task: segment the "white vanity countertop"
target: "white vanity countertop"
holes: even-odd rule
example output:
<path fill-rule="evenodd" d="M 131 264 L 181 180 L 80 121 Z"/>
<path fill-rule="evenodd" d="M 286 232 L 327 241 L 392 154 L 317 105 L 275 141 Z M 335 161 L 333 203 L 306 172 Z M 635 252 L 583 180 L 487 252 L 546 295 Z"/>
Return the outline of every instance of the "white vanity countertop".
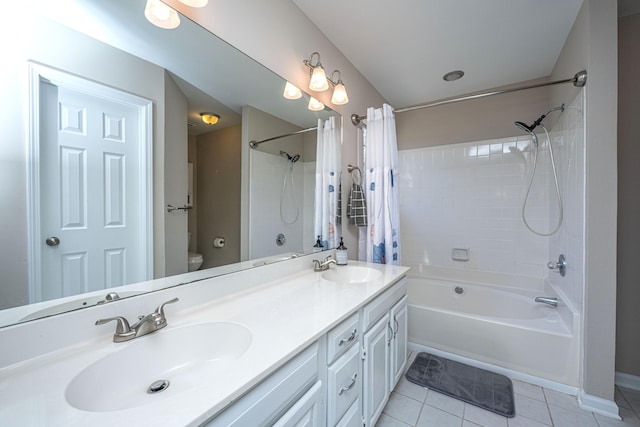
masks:
<path fill-rule="evenodd" d="M 0 425 L 40 426 L 187 425 L 198 425 L 231 403 L 345 318 L 379 294 L 407 272 L 408 268 L 353 262 L 348 265 L 364 265 L 381 270 L 383 275 L 375 281 L 357 284 L 338 284 L 324 280 L 310 268 L 286 276 L 281 279 L 180 311 L 177 303 L 165 308 L 168 324 L 166 328 L 155 333 L 124 343 L 112 343 L 110 335 L 102 335 L 97 339 L 72 346 L 0 369 Z M 183 391 L 176 385 L 157 395 L 149 395 L 149 403 L 135 408 L 106 412 L 89 412 L 72 407 L 65 399 L 65 389 L 71 379 L 92 363 L 139 340 L 152 340 L 154 335 L 192 324 L 213 321 L 236 322 L 243 324 L 251 331 L 252 341 L 249 348 L 232 368 L 217 376 L 214 383 L 205 384 Z M 171 290 L 162 291 L 171 298 Z M 96 387 L 100 387 L 100 379 L 96 378 Z M 180 293 L 189 292 L 181 288 Z"/>

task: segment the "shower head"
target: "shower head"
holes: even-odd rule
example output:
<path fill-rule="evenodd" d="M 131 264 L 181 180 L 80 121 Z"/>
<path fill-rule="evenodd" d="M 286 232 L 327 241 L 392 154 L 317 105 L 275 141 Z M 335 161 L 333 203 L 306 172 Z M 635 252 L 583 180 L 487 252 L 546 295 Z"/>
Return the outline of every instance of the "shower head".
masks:
<path fill-rule="evenodd" d="M 281 149 L 280 154 L 281 156 L 285 156 L 291 163 L 295 163 L 296 162 L 300 159 L 300 155 L 298 154 L 296 154 L 292 156 L 288 153 L 282 150 Z"/>
<path fill-rule="evenodd" d="M 538 146 L 538 140 L 537 135 L 533 131 L 533 127 L 531 127 L 520 121 L 515 121 L 515 125 L 523 131 L 530 134 L 532 138 L 533 142 L 536 147 Z"/>
<path fill-rule="evenodd" d="M 536 147 L 538 146 L 538 138 L 533 130 L 542 123 L 543 119 L 550 113 L 559 110 L 563 112 L 565 107 L 563 103 L 561 106 L 552 108 L 539 117 L 533 124 L 529 126 L 522 122 L 518 121 L 514 122 L 516 126 L 525 132 L 529 133 L 531 135 L 533 140 Z"/>

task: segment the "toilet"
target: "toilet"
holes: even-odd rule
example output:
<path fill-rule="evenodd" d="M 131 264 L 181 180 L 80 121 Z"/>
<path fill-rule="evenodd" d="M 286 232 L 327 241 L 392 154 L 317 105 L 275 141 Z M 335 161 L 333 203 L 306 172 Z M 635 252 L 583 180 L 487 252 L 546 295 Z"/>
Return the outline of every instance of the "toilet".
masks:
<path fill-rule="evenodd" d="M 202 254 L 194 252 L 188 251 L 188 271 L 190 272 L 198 270 L 202 266 L 203 262 L 203 258 Z M 191 237 L 191 232 L 188 232 L 188 248 L 190 247 Z"/>

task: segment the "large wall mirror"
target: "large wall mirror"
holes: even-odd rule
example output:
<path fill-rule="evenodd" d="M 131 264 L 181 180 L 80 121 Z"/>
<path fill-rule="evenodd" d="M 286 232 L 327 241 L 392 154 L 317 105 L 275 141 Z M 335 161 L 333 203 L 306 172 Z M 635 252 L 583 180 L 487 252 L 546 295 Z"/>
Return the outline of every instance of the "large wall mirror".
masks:
<path fill-rule="evenodd" d="M 293 101 L 282 97 L 286 81 L 185 17 L 173 31 L 155 27 L 144 18 L 145 0 L 69 0 L 31 2 L 11 18 L 12 47 L 3 60 L 2 99 L 0 169 L 0 187 L 4 201 L 0 231 L 3 243 L 0 253 L 0 327 L 248 268 L 252 268 L 312 252 L 315 241 L 313 221 L 316 138 L 315 126 L 340 115 L 328 108 L 315 112 L 308 110 L 309 95 Z M 205 124 L 200 115 L 207 111 L 220 117 L 216 125 Z M 267 140 L 253 150 L 248 142 Z"/>

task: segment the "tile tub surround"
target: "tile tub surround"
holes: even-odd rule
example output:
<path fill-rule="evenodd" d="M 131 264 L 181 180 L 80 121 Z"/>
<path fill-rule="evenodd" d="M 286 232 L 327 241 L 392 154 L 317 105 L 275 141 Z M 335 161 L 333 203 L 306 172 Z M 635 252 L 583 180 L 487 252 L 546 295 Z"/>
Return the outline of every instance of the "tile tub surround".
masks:
<path fill-rule="evenodd" d="M 511 137 L 399 151 L 400 185 L 401 236 L 403 243 L 403 262 L 410 267 L 418 264 L 551 278 L 558 284 L 562 283 L 573 303 L 578 307 L 582 307 L 582 268 L 584 210 L 584 95 L 581 91 L 565 108 L 550 131 L 564 208 L 564 221 L 560 231 L 551 237 L 539 237 L 527 230 L 521 218 L 522 203 L 530 178 L 533 150 L 529 136 L 521 135 Z M 552 231 L 559 216 L 547 142 L 543 130 L 539 129 L 540 145 L 536 175 L 527 206 L 527 219 L 534 228 L 541 231 Z M 570 276 L 561 279 L 555 274 L 550 274 L 546 267 L 548 261 L 555 260 L 563 251 L 570 261 Z M 451 260 L 452 248 L 470 248 L 470 260 L 465 262 Z"/>
<path fill-rule="evenodd" d="M 0 407 L 0 425 L 156 425 L 195 425 L 201 423 L 226 406 L 352 313 L 360 306 L 371 300 L 408 271 L 405 267 L 375 265 L 383 273 L 377 281 L 348 286 L 325 281 L 312 270 L 311 255 L 292 260 L 128 299 L 105 305 L 0 329 L 3 352 L 0 362 L 0 398 L 3 403 Z M 65 386 L 71 378 L 95 360 L 119 350 L 128 343 L 116 344 L 111 341 L 114 328 L 93 326 L 96 319 L 117 315 L 132 319 L 138 314 L 152 311 L 156 305 L 174 297 L 179 297 L 181 301 L 165 308 L 169 325 L 166 330 L 200 322 L 227 321 L 242 323 L 249 328 L 253 336 L 251 347 L 241 358 L 242 369 L 231 369 L 216 379 L 216 387 L 201 386 L 178 394 L 171 398 L 134 409 L 102 413 L 80 411 L 70 406 L 64 398 Z"/>

